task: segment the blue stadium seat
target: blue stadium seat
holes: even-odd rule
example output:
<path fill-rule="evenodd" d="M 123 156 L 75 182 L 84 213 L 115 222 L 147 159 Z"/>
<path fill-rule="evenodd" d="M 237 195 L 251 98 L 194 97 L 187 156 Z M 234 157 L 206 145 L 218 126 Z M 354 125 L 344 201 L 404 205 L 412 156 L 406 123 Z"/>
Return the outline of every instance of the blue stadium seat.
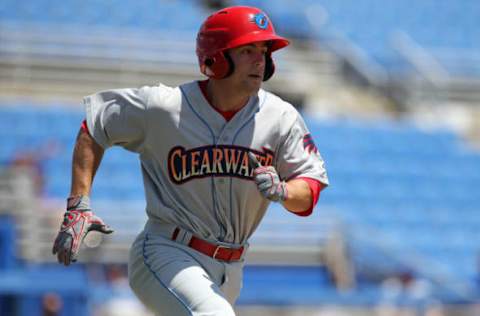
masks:
<path fill-rule="evenodd" d="M 77 266 L 66 269 L 59 266 L 35 266 L 33 267 L 24 267 L 12 269 L 8 271 L 0 271 L 0 310 L 5 309 L 8 313 L 4 315 L 35 316 L 42 316 L 42 299 L 47 294 L 56 294 L 63 303 L 58 316 L 86 316 L 90 314 L 88 303 L 88 288 L 87 277 L 82 267 Z M 7 297 L 6 301 L 10 302 L 7 307 L 2 298 Z"/>
<path fill-rule="evenodd" d="M 14 219 L 8 216 L 2 215 L 4 216 L 0 216 L 0 271 L 13 268 L 16 264 L 15 241 L 16 240 L 15 235 L 15 223 Z"/>
<path fill-rule="evenodd" d="M 250 266 L 246 265 L 244 272 L 244 286 L 237 304 L 243 305 L 246 304 L 255 304 L 281 306 L 290 305 L 308 305 L 317 304 L 321 302 L 334 299 L 338 300 L 340 295 L 333 287 L 327 271 L 323 268 L 319 267 L 298 267 L 254 266 Z M 292 283 L 291 277 L 294 273 L 296 282 Z"/>

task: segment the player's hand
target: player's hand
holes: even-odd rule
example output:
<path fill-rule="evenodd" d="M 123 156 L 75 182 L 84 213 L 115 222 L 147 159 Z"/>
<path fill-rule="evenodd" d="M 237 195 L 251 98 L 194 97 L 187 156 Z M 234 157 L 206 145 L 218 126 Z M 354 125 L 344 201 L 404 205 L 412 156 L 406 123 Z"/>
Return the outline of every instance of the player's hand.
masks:
<path fill-rule="evenodd" d="M 261 194 L 266 198 L 270 200 L 275 202 L 280 201 L 284 201 L 287 199 L 288 195 L 287 185 L 285 181 L 280 180 L 280 178 L 276 170 L 273 166 L 262 166 L 257 159 L 254 154 L 250 152 L 249 155 L 250 165 L 253 169 L 253 174 L 254 180 Z"/>
<path fill-rule="evenodd" d="M 53 255 L 57 255 L 58 262 L 67 266 L 71 263 L 76 261 L 81 244 L 87 234 L 91 231 L 97 231 L 105 234 L 109 234 L 113 232 L 103 221 L 101 218 L 93 214 L 92 210 L 84 206 L 79 208 L 73 207 L 69 207 L 65 213 L 63 222 L 62 222 L 60 230 L 56 237 L 52 251 Z"/>

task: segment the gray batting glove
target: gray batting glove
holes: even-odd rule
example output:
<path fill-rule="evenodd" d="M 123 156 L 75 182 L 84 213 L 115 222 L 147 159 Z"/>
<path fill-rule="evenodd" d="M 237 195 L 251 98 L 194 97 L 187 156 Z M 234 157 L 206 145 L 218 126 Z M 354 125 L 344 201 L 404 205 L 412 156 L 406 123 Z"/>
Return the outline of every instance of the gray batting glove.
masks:
<path fill-rule="evenodd" d="M 279 176 L 276 170 L 273 166 L 262 166 L 257 159 L 254 154 L 250 152 L 249 155 L 250 161 L 250 165 L 253 169 L 253 174 L 254 180 L 261 194 L 266 198 L 272 201 L 276 202 L 280 201 L 284 201 L 288 198 L 288 194 L 287 185 L 285 181 L 280 180 Z"/>
<path fill-rule="evenodd" d="M 105 234 L 109 234 L 113 232 L 103 221 L 102 219 L 95 215 L 93 213 L 89 206 L 89 198 L 85 196 L 78 196 L 80 197 L 69 198 L 67 204 L 67 210 L 64 215 L 64 219 L 59 232 L 55 240 L 52 253 L 57 255 L 58 262 L 62 263 L 66 266 L 73 262 L 76 262 L 81 244 L 87 234 L 91 231 L 97 231 Z"/>

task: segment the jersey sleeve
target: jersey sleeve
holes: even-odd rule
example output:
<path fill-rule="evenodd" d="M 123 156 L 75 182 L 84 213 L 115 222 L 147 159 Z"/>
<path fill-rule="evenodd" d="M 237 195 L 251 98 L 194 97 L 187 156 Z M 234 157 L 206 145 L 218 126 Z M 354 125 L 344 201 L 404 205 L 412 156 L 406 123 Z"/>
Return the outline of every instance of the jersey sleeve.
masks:
<path fill-rule="evenodd" d="M 303 177 L 317 180 L 327 187 L 329 183 L 324 161 L 314 142 L 314 141 L 303 119 L 297 111 L 296 118 L 290 126 L 284 141 L 280 144 L 277 156 L 277 170 L 281 178 L 287 181 L 297 177 Z"/>
<path fill-rule="evenodd" d="M 105 149 L 112 146 L 117 145 L 121 146 L 131 151 L 138 152 L 142 151 L 143 145 L 145 141 L 147 127 L 146 124 L 147 96 L 146 88 L 140 89 L 121 89 L 104 91 L 88 96 L 84 98 L 84 103 L 86 110 L 86 120 L 88 129 L 91 135 L 96 141 L 100 145 Z"/>

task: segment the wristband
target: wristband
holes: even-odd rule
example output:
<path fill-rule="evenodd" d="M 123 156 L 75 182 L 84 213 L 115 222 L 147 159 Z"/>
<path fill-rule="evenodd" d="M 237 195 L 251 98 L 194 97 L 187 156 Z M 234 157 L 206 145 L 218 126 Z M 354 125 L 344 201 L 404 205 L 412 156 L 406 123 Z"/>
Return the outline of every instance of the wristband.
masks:
<path fill-rule="evenodd" d="M 67 210 L 89 210 L 90 208 L 90 200 L 88 196 L 84 195 L 79 195 L 77 196 L 70 196 L 67 200 Z"/>

